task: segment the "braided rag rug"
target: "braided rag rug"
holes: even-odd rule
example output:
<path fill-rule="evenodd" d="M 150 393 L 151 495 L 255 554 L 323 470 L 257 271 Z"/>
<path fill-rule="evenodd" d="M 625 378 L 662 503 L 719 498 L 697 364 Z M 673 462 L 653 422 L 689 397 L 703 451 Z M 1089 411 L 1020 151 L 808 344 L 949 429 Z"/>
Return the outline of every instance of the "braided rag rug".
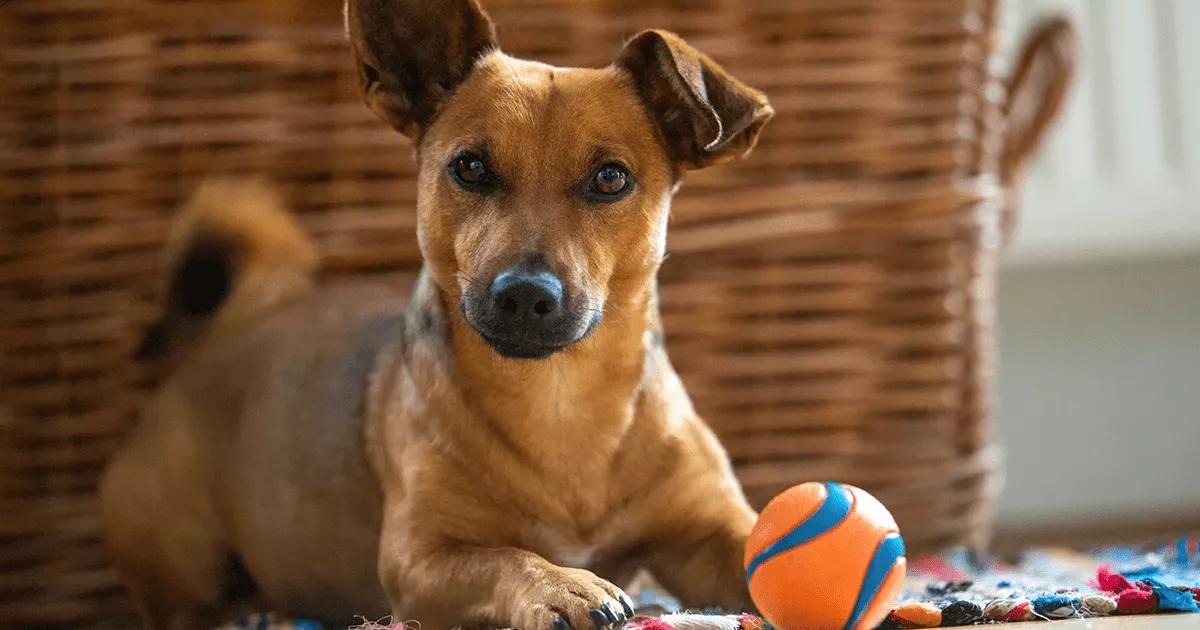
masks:
<path fill-rule="evenodd" d="M 1114 615 L 1169 613 L 1200 613 L 1200 546 L 1197 539 L 1183 539 L 1148 548 L 1111 548 L 1085 553 L 1056 549 L 1036 549 L 1026 552 L 1019 563 L 1009 565 L 962 550 L 911 561 L 903 597 L 877 630 L 946 627 L 1037 620 L 1073 619 Z M 750 613 L 731 614 L 719 611 L 682 611 L 671 597 L 648 581 L 630 590 L 638 602 L 640 615 L 626 623 L 626 630 L 772 630 L 770 623 Z M 247 616 L 228 628 L 286 630 L 321 630 L 321 626 L 312 622 L 275 620 L 268 616 Z M 366 620 L 354 630 L 420 630 L 420 624 Z"/>

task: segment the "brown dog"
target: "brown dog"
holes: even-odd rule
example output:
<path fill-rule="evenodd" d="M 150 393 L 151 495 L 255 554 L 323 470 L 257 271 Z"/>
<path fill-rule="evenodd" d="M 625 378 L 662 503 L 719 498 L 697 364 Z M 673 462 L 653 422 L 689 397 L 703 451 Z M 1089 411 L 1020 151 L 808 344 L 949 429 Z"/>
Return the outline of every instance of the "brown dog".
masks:
<path fill-rule="evenodd" d="M 263 185 L 216 182 L 200 189 L 172 235 L 167 311 L 154 333 L 171 359 L 172 373 L 102 482 L 103 514 L 111 552 L 151 628 L 195 628 L 222 615 L 235 597 L 252 594 L 274 609 L 343 625 L 358 615 L 420 621 L 424 628 L 515 626 L 524 630 L 607 627 L 633 613 L 618 586 L 644 566 L 688 606 L 749 606 L 741 567 L 744 541 L 754 521 L 719 443 L 696 414 L 662 347 L 654 277 L 663 258 L 669 203 L 683 172 L 746 154 L 772 112 L 766 100 L 671 33 L 647 30 L 630 40 L 610 66 L 600 69 L 558 68 L 508 57 L 497 50 L 492 25 L 475 0 L 349 0 L 346 19 L 367 102 L 383 119 L 415 141 L 419 173 L 419 239 L 427 264 L 407 305 L 389 286 L 313 286 L 314 250 Z"/>

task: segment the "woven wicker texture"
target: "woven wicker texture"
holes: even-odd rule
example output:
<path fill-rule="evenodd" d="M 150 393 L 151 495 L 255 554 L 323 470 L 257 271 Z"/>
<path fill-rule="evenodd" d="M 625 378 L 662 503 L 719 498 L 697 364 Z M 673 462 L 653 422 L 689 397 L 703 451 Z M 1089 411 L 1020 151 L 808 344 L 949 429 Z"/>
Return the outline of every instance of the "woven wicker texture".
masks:
<path fill-rule="evenodd" d="M 989 90 L 995 8 L 990 0 L 588 0 L 493 0 L 488 3 L 507 51 L 559 64 L 605 64 L 624 38 L 649 25 L 674 29 L 768 95 L 778 112 L 751 159 L 690 176 L 677 199 L 661 291 L 669 349 L 699 408 L 724 439 L 751 498 L 760 505 L 782 488 L 804 480 L 833 479 L 867 487 L 892 508 L 913 550 L 986 538 L 998 469 L 987 426 L 991 372 L 994 260 L 1003 194 L 995 182 L 1000 105 Z M 175 204 L 203 177 L 215 173 L 266 173 L 285 188 L 306 228 L 319 239 L 330 275 L 384 274 L 404 283 L 420 263 L 414 232 L 411 147 L 360 104 L 336 2 L 21 0 L 0 5 L 0 161 L 0 384 L 0 626 L 89 625 L 125 614 L 127 604 L 99 543 L 93 490 L 102 465 L 128 429 L 153 375 L 128 359 L 154 309 L 162 241 Z"/>

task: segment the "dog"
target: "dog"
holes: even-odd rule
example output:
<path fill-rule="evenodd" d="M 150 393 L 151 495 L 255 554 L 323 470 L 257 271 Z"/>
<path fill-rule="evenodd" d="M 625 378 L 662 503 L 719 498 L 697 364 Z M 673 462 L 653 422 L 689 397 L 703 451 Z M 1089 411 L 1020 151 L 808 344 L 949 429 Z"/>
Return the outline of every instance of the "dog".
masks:
<path fill-rule="evenodd" d="M 766 98 L 672 33 L 649 29 L 628 40 L 607 68 L 561 68 L 510 57 L 499 50 L 493 25 L 477 0 L 348 0 L 344 15 L 366 105 L 414 143 L 418 175 L 418 237 L 425 263 L 411 295 L 366 281 L 318 285 L 316 251 L 267 184 L 219 179 L 202 186 L 184 207 L 169 236 L 165 305 L 142 350 L 164 357 L 166 378 L 101 482 L 101 507 L 107 547 L 149 628 L 197 628 L 220 621 L 241 600 L 333 625 L 390 614 L 430 629 L 508 627 L 549 630 L 617 627 L 635 612 L 621 586 L 643 568 L 688 606 L 751 609 L 743 572 L 744 543 L 755 521 L 720 443 L 696 413 L 663 347 L 655 275 L 664 258 L 669 206 L 683 173 L 746 155 L 773 112 Z"/>

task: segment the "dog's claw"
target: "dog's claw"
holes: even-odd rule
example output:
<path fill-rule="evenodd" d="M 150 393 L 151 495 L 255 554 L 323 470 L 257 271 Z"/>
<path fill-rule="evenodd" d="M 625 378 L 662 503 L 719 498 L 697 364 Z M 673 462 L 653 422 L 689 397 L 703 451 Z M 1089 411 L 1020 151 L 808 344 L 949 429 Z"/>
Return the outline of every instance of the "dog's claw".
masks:
<path fill-rule="evenodd" d="M 613 620 L 609 618 L 609 614 L 602 608 L 592 608 L 588 610 L 591 617 L 595 628 L 600 629 L 607 628 L 612 624 Z"/>
<path fill-rule="evenodd" d="M 610 603 L 605 603 L 604 608 L 609 617 L 610 621 L 614 627 L 618 627 L 625 622 L 625 616 L 613 603 L 609 602 Z"/>
<path fill-rule="evenodd" d="M 631 618 L 636 615 L 632 600 L 625 594 L 621 593 L 619 598 L 625 614 L 627 618 Z"/>
<path fill-rule="evenodd" d="M 562 617 L 555 617 L 552 623 L 552 630 L 571 630 L 572 626 L 568 620 Z"/>

